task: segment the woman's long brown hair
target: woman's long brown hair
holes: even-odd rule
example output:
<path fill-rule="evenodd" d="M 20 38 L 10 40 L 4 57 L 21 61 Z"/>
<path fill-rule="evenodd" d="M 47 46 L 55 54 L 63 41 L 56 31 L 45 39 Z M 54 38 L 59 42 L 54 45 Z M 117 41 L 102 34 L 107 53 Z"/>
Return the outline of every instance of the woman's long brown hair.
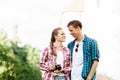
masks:
<path fill-rule="evenodd" d="M 57 28 L 56 28 L 52 31 L 50 44 L 51 52 L 52 55 L 56 56 L 57 55 L 56 52 L 53 47 L 54 47 L 54 43 L 56 40 L 55 41 L 55 36 L 59 35 L 58 34 L 58 31 L 63 29 L 59 27 Z"/>

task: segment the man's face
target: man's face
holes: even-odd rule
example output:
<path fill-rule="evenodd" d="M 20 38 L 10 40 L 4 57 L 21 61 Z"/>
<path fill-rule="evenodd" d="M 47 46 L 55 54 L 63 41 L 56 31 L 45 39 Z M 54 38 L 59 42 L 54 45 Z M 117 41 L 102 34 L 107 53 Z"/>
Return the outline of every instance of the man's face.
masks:
<path fill-rule="evenodd" d="M 71 35 L 75 38 L 77 38 L 79 36 L 80 32 L 80 28 L 79 27 L 75 28 L 74 28 L 72 25 L 68 27 L 68 31 L 69 30 Z"/>

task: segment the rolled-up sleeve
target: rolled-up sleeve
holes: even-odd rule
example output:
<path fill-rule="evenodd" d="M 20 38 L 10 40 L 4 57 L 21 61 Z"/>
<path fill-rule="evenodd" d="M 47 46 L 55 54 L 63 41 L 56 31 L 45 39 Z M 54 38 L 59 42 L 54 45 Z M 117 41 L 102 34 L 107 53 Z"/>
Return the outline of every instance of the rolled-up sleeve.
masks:
<path fill-rule="evenodd" d="M 100 54 L 97 42 L 98 41 L 94 40 L 92 42 L 92 60 L 96 60 L 99 61 L 100 55 Z"/>
<path fill-rule="evenodd" d="M 49 65 L 48 67 L 47 62 L 48 56 L 47 58 L 48 54 L 48 48 L 45 48 L 43 52 L 43 54 L 40 60 L 39 67 L 41 70 L 45 71 L 49 71 Z"/>

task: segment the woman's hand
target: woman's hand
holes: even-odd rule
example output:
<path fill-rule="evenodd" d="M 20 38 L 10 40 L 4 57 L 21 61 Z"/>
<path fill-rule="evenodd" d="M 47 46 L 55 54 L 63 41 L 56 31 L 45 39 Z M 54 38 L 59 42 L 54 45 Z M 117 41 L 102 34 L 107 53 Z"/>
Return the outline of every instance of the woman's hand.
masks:
<path fill-rule="evenodd" d="M 55 70 L 54 73 L 58 74 L 62 73 L 61 70 Z"/>
<path fill-rule="evenodd" d="M 55 64 L 53 62 L 50 66 L 49 70 L 52 71 L 56 70 L 55 69 Z"/>
<path fill-rule="evenodd" d="M 62 68 L 61 70 L 54 70 L 54 73 L 58 74 L 63 73 L 63 72 Z"/>

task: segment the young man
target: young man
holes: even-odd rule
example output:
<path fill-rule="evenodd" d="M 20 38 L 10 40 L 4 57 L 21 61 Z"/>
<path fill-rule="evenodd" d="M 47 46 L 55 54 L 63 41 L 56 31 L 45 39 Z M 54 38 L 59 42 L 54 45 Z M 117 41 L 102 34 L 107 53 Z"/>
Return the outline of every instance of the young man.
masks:
<path fill-rule="evenodd" d="M 88 37 L 82 33 L 82 25 L 80 21 L 76 20 L 73 20 L 69 22 L 67 26 L 69 31 L 70 31 L 70 33 L 75 39 L 68 44 L 68 47 L 71 51 L 72 67 L 71 76 L 71 80 L 95 80 L 96 76 L 96 70 L 98 65 L 99 59 L 99 51 L 98 46 L 96 40 L 93 39 Z"/>

